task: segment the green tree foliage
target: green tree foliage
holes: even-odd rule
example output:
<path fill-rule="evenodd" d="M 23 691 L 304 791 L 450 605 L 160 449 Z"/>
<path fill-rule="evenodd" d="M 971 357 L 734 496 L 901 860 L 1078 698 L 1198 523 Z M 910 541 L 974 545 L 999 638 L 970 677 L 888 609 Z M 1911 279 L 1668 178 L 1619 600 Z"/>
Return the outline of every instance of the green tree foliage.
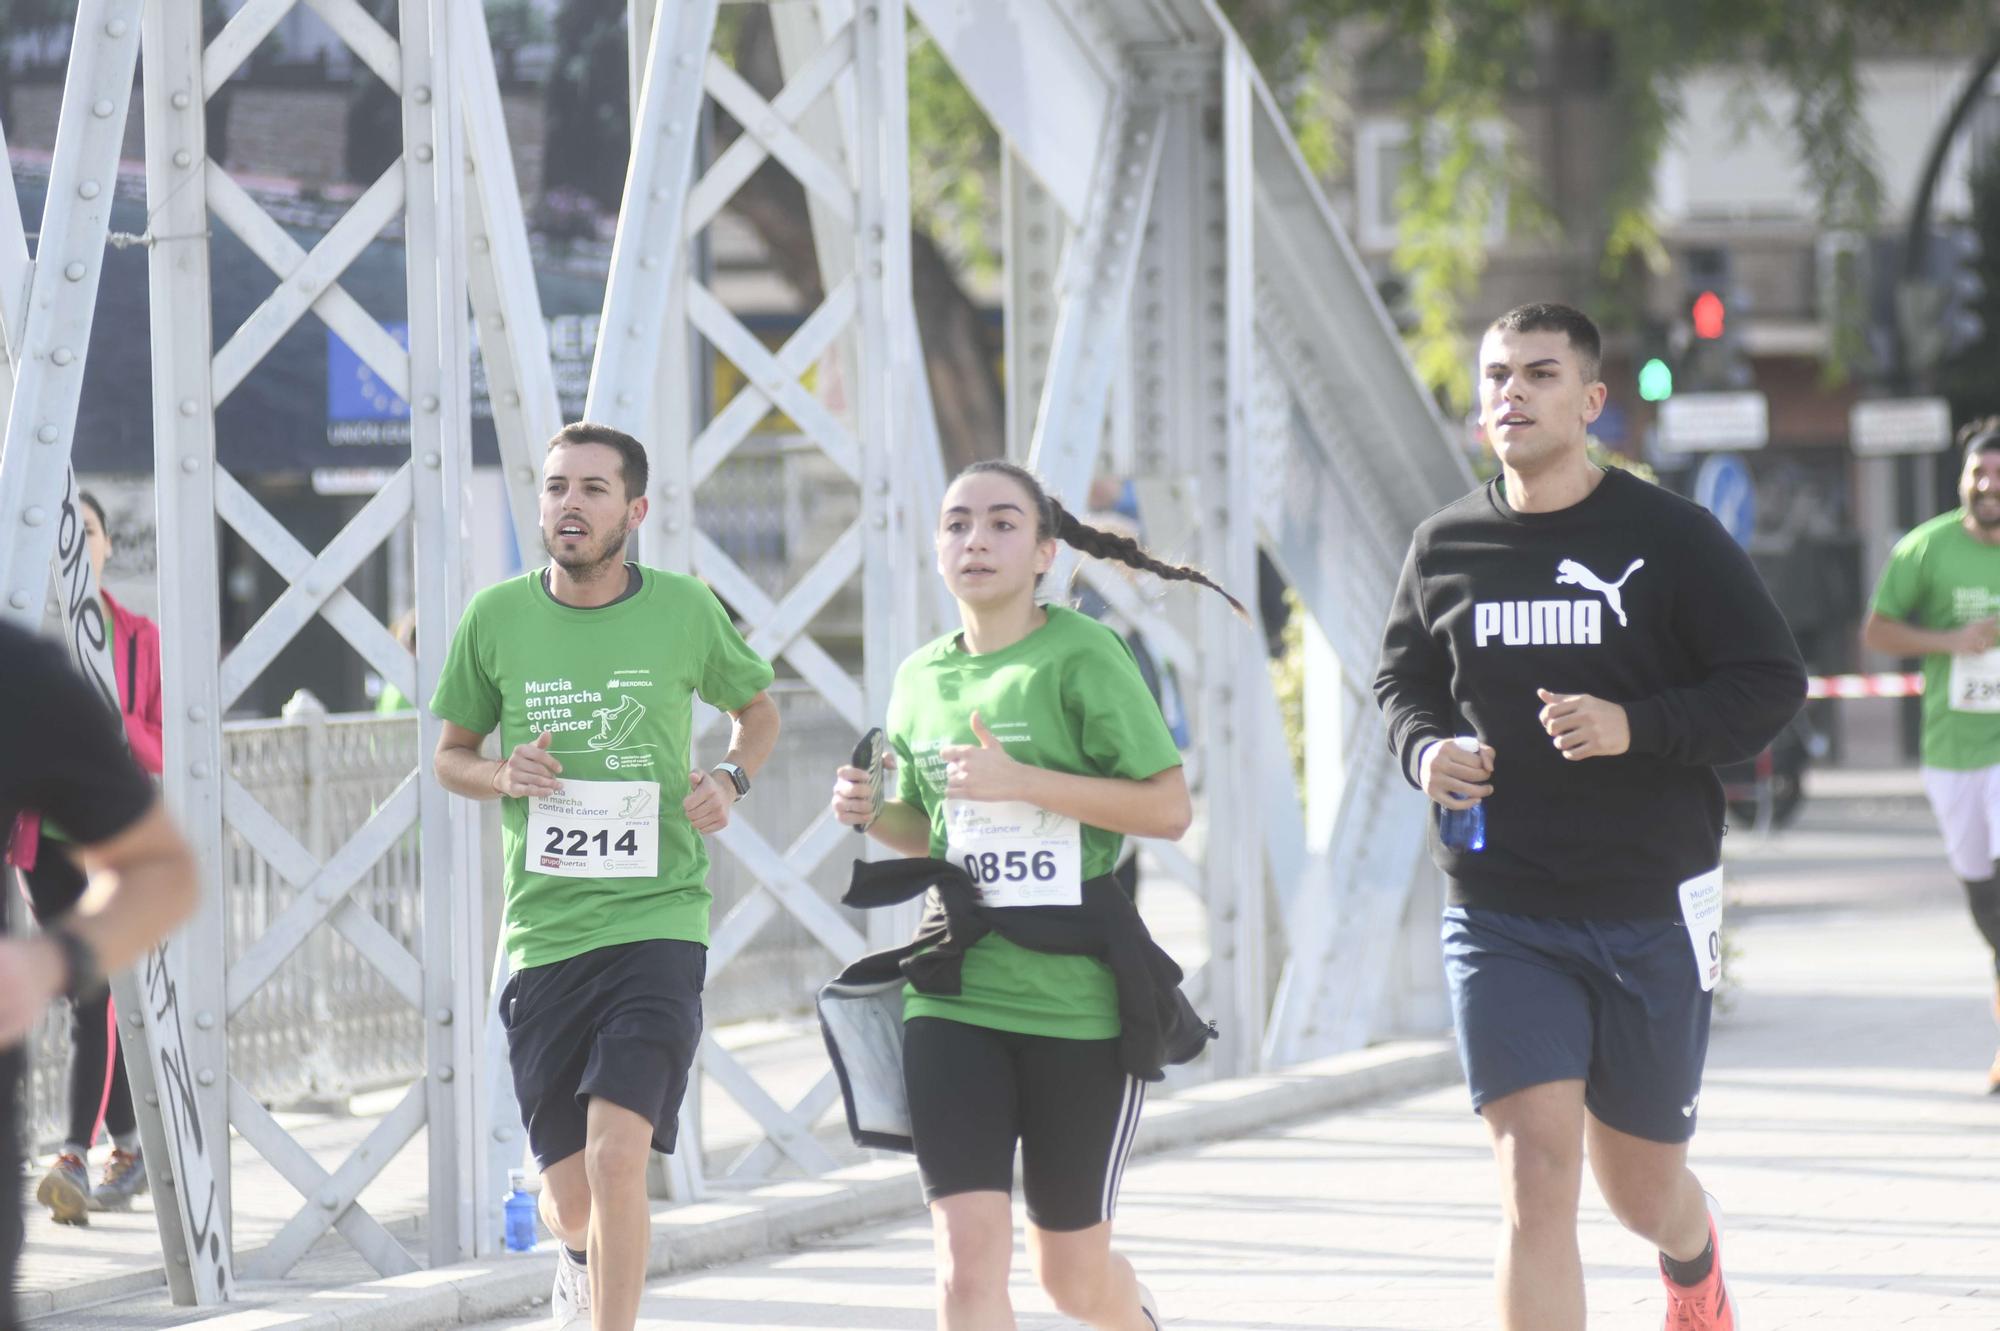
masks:
<path fill-rule="evenodd" d="M 1433 387 L 1458 400 L 1465 395 L 1460 309 L 1484 273 L 1486 225 L 1499 198 L 1527 207 L 1538 194 L 1517 152 L 1498 160 L 1482 151 L 1475 129 L 1516 99 L 1533 97 L 1555 80 L 1601 98 L 1608 185 L 1586 217 L 1517 216 L 1532 229 L 1562 229 L 1569 244 L 1593 247 L 1602 289 L 1595 298 L 1615 322 L 1646 271 L 1660 269 L 1665 259 L 1652 219 L 1654 173 L 1679 111 L 1678 88 L 1691 73 L 1716 67 L 1740 70 L 1747 86 L 1777 78 L 1790 93 L 1787 119 L 1825 227 L 1873 229 L 1881 199 L 1880 177 L 1861 112 L 1858 57 L 1942 40 L 1951 49 L 1975 49 L 1997 21 L 1985 0 L 1694 0 L 1640 5 L 1629 0 L 1221 0 L 1306 141 L 1339 137 L 1329 120 L 1344 114 L 1338 98 L 1285 95 L 1315 77 L 1324 82 L 1329 53 L 1409 72 L 1405 105 L 1411 124 L 1420 125 L 1399 197 L 1400 242 L 1393 261 L 1406 280 L 1415 324 L 1409 338 L 1419 370 Z"/>

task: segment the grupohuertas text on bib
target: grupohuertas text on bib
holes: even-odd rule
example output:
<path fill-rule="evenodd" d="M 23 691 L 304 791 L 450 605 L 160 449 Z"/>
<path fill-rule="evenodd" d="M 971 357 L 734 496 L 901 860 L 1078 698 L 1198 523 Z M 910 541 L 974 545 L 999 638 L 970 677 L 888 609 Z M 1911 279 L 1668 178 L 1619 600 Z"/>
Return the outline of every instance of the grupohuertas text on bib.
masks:
<path fill-rule="evenodd" d="M 946 800 L 947 859 L 963 867 L 979 888 L 981 903 L 989 907 L 1070 906 L 1081 905 L 1081 832 L 1078 820 L 1020 801 Z"/>
<path fill-rule="evenodd" d="M 559 793 L 530 797 L 525 840 L 525 867 L 530 873 L 583 878 L 649 878 L 658 876 L 660 797 L 657 781 L 586 781 L 565 778 Z"/>

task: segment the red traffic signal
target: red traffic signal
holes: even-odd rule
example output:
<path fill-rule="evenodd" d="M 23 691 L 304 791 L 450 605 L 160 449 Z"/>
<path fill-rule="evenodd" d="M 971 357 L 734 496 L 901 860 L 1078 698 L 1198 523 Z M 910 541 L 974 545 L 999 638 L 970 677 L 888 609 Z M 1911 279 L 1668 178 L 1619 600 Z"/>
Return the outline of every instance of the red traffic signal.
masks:
<path fill-rule="evenodd" d="M 1692 326 L 1695 337 L 1704 340 L 1716 340 L 1724 336 L 1726 308 L 1721 297 L 1713 290 L 1701 292 L 1694 302 L 1692 308 Z"/>

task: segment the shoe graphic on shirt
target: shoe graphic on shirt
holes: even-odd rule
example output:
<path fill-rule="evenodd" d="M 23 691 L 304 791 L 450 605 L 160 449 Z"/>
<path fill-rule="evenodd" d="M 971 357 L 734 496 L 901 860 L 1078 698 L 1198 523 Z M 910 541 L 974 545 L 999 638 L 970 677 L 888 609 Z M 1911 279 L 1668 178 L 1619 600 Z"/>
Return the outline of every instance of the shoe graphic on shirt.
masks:
<path fill-rule="evenodd" d="M 592 713 L 599 720 L 599 731 L 587 739 L 588 746 L 594 750 L 608 750 L 617 748 L 626 739 L 647 710 L 633 695 L 626 694 L 617 709 L 603 708 L 597 709 Z"/>
<path fill-rule="evenodd" d="M 1666 1275 L 1663 1261 L 1661 1274 L 1668 1302 L 1662 1331 L 1742 1331 L 1735 1304 L 1725 1282 L 1722 1267 L 1721 1212 L 1714 1198 L 1704 1193 L 1709 1219 L 1710 1242 L 1713 1249 L 1713 1261 L 1708 1275 L 1695 1286 L 1681 1286 Z"/>
<path fill-rule="evenodd" d="M 1564 558 L 1558 565 L 1557 585 L 1577 585 L 1602 594 L 1622 626 L 1629 626 L 1627 617 L 1622 605 L 1622 587 L 1636 571 L 1644 566 L 1644 559 L 1634 560 L 1615 583 L 1607 583 L 1578 561 Z"/>

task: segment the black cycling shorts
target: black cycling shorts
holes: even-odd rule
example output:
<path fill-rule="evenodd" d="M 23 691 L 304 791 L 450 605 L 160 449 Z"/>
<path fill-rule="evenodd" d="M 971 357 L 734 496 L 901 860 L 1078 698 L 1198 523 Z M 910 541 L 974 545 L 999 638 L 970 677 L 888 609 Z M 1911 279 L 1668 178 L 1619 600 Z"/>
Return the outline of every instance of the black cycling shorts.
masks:
<path fill-rule="evenodd" d="M 927 1204 L 958 1193 L 989 1190 L 1012 1194 L 1016 1142 L 1020 1144 L 1023 1188 L 1029 1220 L 1044 1231 L 1077 1231 L 1110 1220 L 1143 1105 L 1145 1082 L 1122 1071 L 1117 1040 L 1079 1040 L 1005 1032 L 935 1017 L 916 1017 L 905 1023 L 904 1066 L 915 1150 Z"/>
<path fill-rule="evenodd" d="M 648 940 L 597 949 L 565 960 L 516 972 L 503 989 L 500 1002 L 514 1084 L 533 1155 L 543 1169 L 585 1148 L 588 1098 L 599 1095 L 650 1120 L 654 1149 L 673 1151 L 679 1112 L 702 1031 L 702 999 L 707 949 L 699 943 L 679 940 Z"/>

